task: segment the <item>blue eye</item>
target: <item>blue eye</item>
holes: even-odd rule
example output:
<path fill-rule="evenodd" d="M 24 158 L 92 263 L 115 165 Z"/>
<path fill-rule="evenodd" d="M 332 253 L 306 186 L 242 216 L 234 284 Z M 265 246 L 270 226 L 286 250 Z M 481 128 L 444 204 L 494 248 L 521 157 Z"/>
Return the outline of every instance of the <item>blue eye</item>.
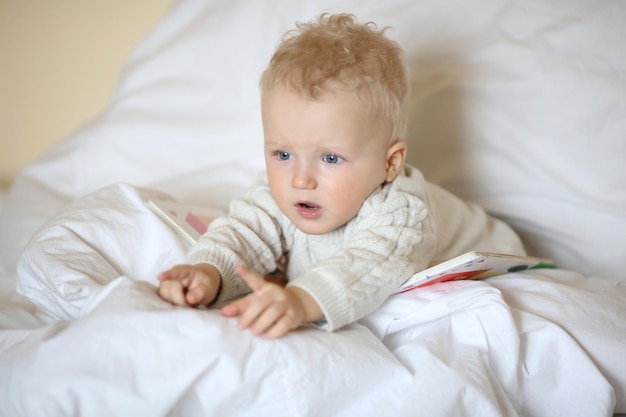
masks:
<path fill-rule="evenodd" d="M 291 155 L 289 152 L 283 151 L 279 151 L 276 153 L 277 157 L 281 160 L 287 160 L 291 159 Z"/>
<path fill-rule="evenodd" d="M 327 154 L 322 157 L 323 161 L 330 164 L 335 164 L 339 163 L 342 159 L 342 158 L 335 154 Z"/>

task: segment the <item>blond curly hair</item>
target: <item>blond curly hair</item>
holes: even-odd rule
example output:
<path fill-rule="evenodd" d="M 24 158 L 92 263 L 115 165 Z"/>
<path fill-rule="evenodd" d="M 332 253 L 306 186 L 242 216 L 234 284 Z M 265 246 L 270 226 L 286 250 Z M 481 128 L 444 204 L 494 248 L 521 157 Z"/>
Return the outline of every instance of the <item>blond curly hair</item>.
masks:
<path fill-rule="evenodd" d="M 325 13 L 313 21 L 305 23 L 300 22 L 296 24 L 296 28 L 286 33 L 270 61 L 261 78 L 260 85 L 262 95 L 279 85 L 292 89 L 303 94 L 312 99 L 317 99 L 326 91 L 338 88 L 355 92 L 363 104 L 370 110 L 373 117 L 377 117 L 390 128 L 390 142 L 406 139 L 406 110 L 409 92 L 409 88 L 402 50 L 396 42 L 386 37 L 384 33 L 387 28 L 379 30 L 373 22 L 359 24 L 353 14 L 337 14 L 333 15 Z"/>

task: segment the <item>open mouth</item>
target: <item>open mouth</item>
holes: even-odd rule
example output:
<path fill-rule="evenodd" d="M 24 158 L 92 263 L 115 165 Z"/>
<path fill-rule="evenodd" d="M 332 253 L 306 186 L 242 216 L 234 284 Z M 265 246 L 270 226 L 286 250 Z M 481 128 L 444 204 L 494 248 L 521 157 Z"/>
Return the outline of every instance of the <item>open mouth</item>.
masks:
<path fill-rule="evenodd" d="M 301 202 L 297 204 L 300 207 L 307 210 L 316 210 L 320 207 L 310 202 Z"/>
<path fill-rule="evenodd" d="M 309 201 L 301 201 L 295 204 L 296 209 L 300 216 L 310 219 L 316 218 L 321 215 L 321 207 L 318 205 Z"/>

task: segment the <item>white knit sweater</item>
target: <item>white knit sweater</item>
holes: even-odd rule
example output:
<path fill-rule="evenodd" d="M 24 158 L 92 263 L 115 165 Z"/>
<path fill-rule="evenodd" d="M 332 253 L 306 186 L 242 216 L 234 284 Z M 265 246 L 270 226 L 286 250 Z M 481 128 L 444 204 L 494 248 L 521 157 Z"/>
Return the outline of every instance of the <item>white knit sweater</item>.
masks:
<path fill-rule="evenodd" d="M 363 204 L 358 214 L 347 224 L 325 235 L 309 235 L 298 230 L 279 209 L 272 197 L 266 180 L 254 187 L 241 199 L 234 200 L 231 204 L 228 216 L 216 219 L 211 224 L 208 231 L 189 252 L 187 262 L 192 263 L 208 263 L 214 265 L 222 274 L 222 286 L 217 305 L 251 291 L 233 270 L 237 264 L 245 265 L 263 275 L 275 270 L 280 257 L 288 253 L 287 275 L 290 286 L 296 286 L 306 291 L 316 300 L 324 314 L 327 323 L 321 326 L 331 331 L 355 321 L 376 310 L 392 292 L 415 272 L 468 251 L 476 250 L 516 254 L 524 254 L 524 249 L 517 235 L 504 223 L 486 215 L 483 209 L 474 204 L 464 202 L 445 190 L 426 181 L 419 170 L 407 165 L 395 180 L 380 187 L 371 194 Z"/>

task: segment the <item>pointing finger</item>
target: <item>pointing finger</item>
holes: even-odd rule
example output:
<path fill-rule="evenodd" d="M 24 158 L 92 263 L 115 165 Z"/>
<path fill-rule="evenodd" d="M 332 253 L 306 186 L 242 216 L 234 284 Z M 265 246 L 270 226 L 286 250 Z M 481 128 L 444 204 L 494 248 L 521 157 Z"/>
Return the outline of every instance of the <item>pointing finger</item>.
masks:
<path fill-rule="evenodd" d="M 262 288 L 267 282 L 258 274 L 245 266 L 240 265 L 236 266 L 235 270 L 237 273 L 252 290 L 256 291 Z"/>

